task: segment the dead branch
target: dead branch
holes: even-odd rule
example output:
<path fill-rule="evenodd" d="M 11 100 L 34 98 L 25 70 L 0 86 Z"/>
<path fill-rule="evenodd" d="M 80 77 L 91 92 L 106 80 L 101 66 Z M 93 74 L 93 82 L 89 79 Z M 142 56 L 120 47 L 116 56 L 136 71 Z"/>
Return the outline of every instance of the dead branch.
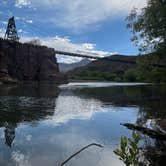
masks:
<path fill-rule="evenodd" d="M 144 134 L 148 135 L 149 137 L 164 141 L 166 141 L 166 134 L 160 131 L 158 131 L 151 129 L 141 126 L 129 123 L 123 123 L 125 124 L 120 124 L 126 127 L 131 130 L 137 130 L 143 133 Z"/>
<path fill-rule="evenodd" d="M 102 148 L 103 148 L 103 146 L 99 144 L 93 143 L 90 144 L 84 147 L 69 157 L 63 162 L 59 165 L 62 166 L 66 164 L 67 162 L 80 153 L 91 146 L 96 146 Z"/>

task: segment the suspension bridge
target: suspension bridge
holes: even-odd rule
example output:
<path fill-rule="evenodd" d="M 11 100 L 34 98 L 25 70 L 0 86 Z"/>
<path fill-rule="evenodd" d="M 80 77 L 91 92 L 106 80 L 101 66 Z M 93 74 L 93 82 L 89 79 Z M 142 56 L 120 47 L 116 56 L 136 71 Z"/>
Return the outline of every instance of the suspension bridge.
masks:
<path fill-rule="evenodd" d="M 90 55 L 86 55 L 77 53 L 74 53 L 62 51 L 55 50 L 55 54 L 65 55 L 74 57 L 78 57 L 92 59 L 103 59 L 100 57 L 95 57 Z"/>
<path fill-rule="evenodd" d="M 19 42 L 19 39 L 17 31 L 15 22 L 14 17 L 11 17 L 8 22 L 7 28 L 6 31 L 4 38 L 4 39 L 9 40 L 15 42 Z M 95 59 L 95 60 L 99 59 L 103 59 L 102 57 L 98 56 L 89 55 L 80 53 L 76 53 L 65 51 L 56 50 L 54 49 L 55 54 L 62 55 L 70 56 L 74 57 L 78 57 L 91 59 Z M 136 64 L 136 61 L 132 61 L 120 59 L 109 59 L 111 58 L 107 59 L 110 61 L 117 62 L 128 63 L 132 64 Z M 165 64 L 160 64 L 156 63 L 151 65 L 154 65 L 152 66 L 161 67 L 166 67 Z M 39 33 L 39 28 L 38 31 Z"/>
<path fill-rule="evenodd" d="M 11 17 L 8 22 L 8 23 L 6 31 L 4 38 L 4 39 L 16 42 L 19 42 L 19 39 L 17 31 L 15 22 L 14 17 Z M 69 52 L 65 51 L 55 50 L 55 54 L 62 55 L 77 57 L 92 59 L 101 59 L 101 57 L 91 56 L 93 55 L 88 55 L 77 53 Z"/>

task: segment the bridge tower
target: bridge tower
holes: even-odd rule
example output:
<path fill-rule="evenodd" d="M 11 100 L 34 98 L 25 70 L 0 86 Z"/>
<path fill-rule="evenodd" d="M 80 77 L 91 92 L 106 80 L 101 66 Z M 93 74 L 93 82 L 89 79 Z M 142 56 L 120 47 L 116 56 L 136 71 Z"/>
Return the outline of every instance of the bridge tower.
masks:
<path fill-rule="evenodd" d="M 15 22 L 14 17 L 11 17 L 8 22 L 7 28 L 6 31 L 4 38 L 5 39 L 13 41 L 19 41 L 19 37 L 18 36 Z"/>

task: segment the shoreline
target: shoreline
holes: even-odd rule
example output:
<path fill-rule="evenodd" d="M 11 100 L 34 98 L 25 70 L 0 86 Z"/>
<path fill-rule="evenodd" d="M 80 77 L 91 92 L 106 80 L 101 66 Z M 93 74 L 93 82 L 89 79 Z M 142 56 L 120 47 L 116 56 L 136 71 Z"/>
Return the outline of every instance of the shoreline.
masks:
<path fill-rule="evenodd" d="M 75 80 L 69 79 L 68 82 L 70 83 L 81 82 L 79 83 L 93 82 L 106 83 L 137 83 L 150 84 L 154 84 L 151 82 L 126 82 L 120 81 L 122 82 L 118 81 L 120 82 L 116 81 L 112 81 L 102 80 Z"/>

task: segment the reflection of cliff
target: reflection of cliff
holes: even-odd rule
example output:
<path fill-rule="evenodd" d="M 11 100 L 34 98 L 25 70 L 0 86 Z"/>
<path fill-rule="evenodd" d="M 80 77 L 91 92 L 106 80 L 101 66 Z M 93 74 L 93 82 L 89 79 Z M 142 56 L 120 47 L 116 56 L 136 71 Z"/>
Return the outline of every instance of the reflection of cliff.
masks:
<path fill-rule="evenodd" d="M 23 44 L 0 39 L 0 80 L 5 82 L 5 81 L 14 79 L 25 82 L 26 81 L 52 82 L 57 83 L 62 83 L 66 82 L 65 78 L 59 73 L 58 65 L 56 60 L 55 53 L 53 49 L 42 46 L 36 46 L 29 44 Z"/>
<path fill-rule="evenodd" d="M 15 85 L 0 85 L 0 96 L 19 96 L 36 97 L 50 97 L 52 98 L 57 97 L 60 91 L 60 89 L 55 85 L 45 85 L 41 86 L 40 84 L 40 86 L 36 85 L 37 86 L 33 85 L 19 85 L 21 86 Z"/>
<path fill-rule="evenodd" d="M 15 137 L 15 128 L 18 126 L 16 124 L 8 123 L 6 123 L 5 126 L 5 131 L 4 129 L 5 137 L 5 144 L 10 147 L 11 147 Z"/>
<path fill-rule="evenodd" d="M 15 87 L 1 87 L 0 85 L 0 127 L 5 127 L 4 134 L 5 132 L 5 142 L 10 148 L 12 145 L 12 143 L 15 137 L 15 130 L 17 127 L 19 123 L 28 122 L 36 122 L 46 118 L 49 116 L 53 116 L 54 113 L 55 103 L 56 98 L 59 94 L 59 89 L 56 87 L 21 87 L 23 88 Z"/>

